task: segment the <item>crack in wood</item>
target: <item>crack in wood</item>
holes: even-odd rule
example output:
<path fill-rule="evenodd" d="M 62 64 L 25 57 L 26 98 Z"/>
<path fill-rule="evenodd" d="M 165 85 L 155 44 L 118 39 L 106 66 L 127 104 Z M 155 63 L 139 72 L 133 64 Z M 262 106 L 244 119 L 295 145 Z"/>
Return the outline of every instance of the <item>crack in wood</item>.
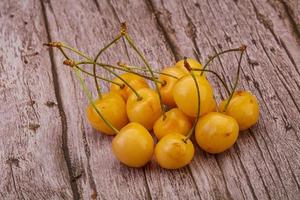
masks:
<path fill-rule="evenodd" d="M 297 71 L 298 75 L 300 75 L 299 66 L 298 67 L 295 61 L 290 52 L 285 43 L 282 39 L 280 39 L 282 46 L 286 52 L 293 65 L 295 70 Z"/>
<path fill-rule="evenodd" d="M 275 73 L 276 73 L 278 78 L 284 87 L 287 92 L 288 92 L 289 96 L 296 107 L 299 113 L 300 113 L 300 109 L 298 105 L 291 92 L 286 84 L 280 77 L 278 73 L 280 73 L 284 78 L 285 80 L 286 78 L 282 72 L 278 67 L 278 66 L 274 64 L 267 51 L 264 45 L 263 44 L 262 40 L 260 37 L 260 41 L 262 48 L 271 64 L 273 64 L 271 65 L 279 71 L 277 72 L 276 70 Z"/>
<path fill-rule="evenodd" d="M 222 178 L 225 184 L 226 196 L 229 197 L 227 198 L 232 200 L 234 199 L 231 195 L 228 188 L 228 184 L 227 183 L 222 169 L 219 162 L 218 156 L 214 156 L 218 167 L 221 173 L 222 177 Z"/>
<path fill-rule="evenodd" d="M 159 11 L 155 9 L 154 4 L 152 1 L 153 0 L 146 0 L 146 2 L 150 11 L 154 16 L 156 20 L 158 26 L 161 32 L 162 32 L 166 42 L 167 42 L 168 46 L 171 51 L 171 52 L 176 60 L 177 61 L 181 59 L 182 57 L 182 55 L 180 55 L 180 51 L 177 46 L 177 45 L 173 43 L 171 37 L 170 39 L 169 33 L 167 28 L 164 24 L 159 15 L 160 15 L 160 13 Z"/>
<path fill-rule="evenodd" d="M 93 191 L 93 194 L 91 196 L 92 198 L 95 197 L 94 200 L 99 195 L 97 191 L 97 187 L 94 179 L 92 170 L 91 169 L 90 162 L 90 158 L 91 154 L 89 145 L 86 137 L 86 133 L 82 124 L 81 128 L 82 132 L 82 138 L 84 145 L 84 150 L 86 155 L 87 161 L 87 172 L 89 180 L 89 182 L 90 186 Z M 81 117 L 81 121 L 83 125 L 83 120 Z"/>
<path fill-rule="evenodd" d="M 239 163 L 241 167 L 241 168 L 243 171 L 246 178 L 246 180 L 250 189 L 251 193 L 255 200 L 258 200 L 259 199 L 256 195 L 255 191 L 250 180 L 249 176 L 243 163 L 240 157 L 240 150 L 238 146 L 239 145 L 235 145 L 234 144 L 233 149 L 235 149 Z"/>
<path fill-rule="evenodd" d="M 281 2 L 283 6 L 288 17 L 288 19 L 296 35 L 298 40 L 297 40 L 300 44 L 300 27 L 298 27 L 296 22 L 291 14 L 292 12 L 293 14 L 293 12 L 289 5 L 283 0 L 279 0 L 279 2 Z M 300 9 L 300 6 L 299 7 Z"/>
<path fill-rule="evenodd" d="M 73 177 L 73 172 L 68 145 L 67 124 L 66 116 L 62 105 L 62 98 L 60 94 L 60 88 L 58 80 L 57 67 L 55 63 L 53 53 L 53 51 L 50 47 L 49 51 L 49 55 L 50 57 L 53 81 L 53 85 L 55 90 L 55 96 L 57 100 L 57 104 L 59 111 L 61 121 L 62 129 L 62 146 L 63 152 L 67 167 L 69 176 L 69 183 L 70 183 L 74 199 L 80 199 L 80 196 L 77 184 L 76 182 L 72 181 L 74 176 Z M 52 41 L 51 39 L 51 35 L 49 29 L 49 24 L 45 7 L 44 3 L 46 3 L 42 0 L 40 2 L 41 4 L 43 16 L 45 24 L 45 27 L 48 39 L 48 42 Z M 51 5 L 51 2 L 50 1 L 47 3 Z"/>
<path fill-rule="evenodd" d="M 13 167 L 14 164 L 15 166 L 19 167 L 19 160 L 15 158 L 11 158 L 9 159 L 8 159 L 6 163 L 8 164 L 10 169 L 12 181 L 13 183 L 13 187 L 18 197 L 19 198 L 23 200 L 25 199 L 23 195 L 22 190 L 17 188 L 17 184 L 15 178 Z"/>
<path fill-rule="evenodd" d="M 188 25 L 186 29 L 187 29 L 186 31 L 194 46 L 194 48 L 195 54 L 198 60 L 200 61 L 201 55 L 201 53 L 196 41 L 196 36 L 197 38 L 196 33 L 197 29 L 195 25 L 192 21 L 190 17 L 188 15 L 185 7 L 184 6 L 183 2 L 182 4 L 183 9 L 186 19 L 187 17 L 188 23 Z M 201 61 L 200 63 L 202 63 Z"/>
<path fill-rule="evenodd" d="M 286 197 L 288 197 L 286 189 L 280 174 L 278 168 L 272 155 L 268 145 L 267 144 L 267 143 L 264 137 L 261 136 L 262 139 L 265 144 L 266 148 L 267 151 L 270 156 L 270 158 L 273 164 L 275 171 L 278 176 L 280 182 L 283 187 L 283 188 L 285 192 Z M 258 143 L 256 139 L 257 138 L 253 136 L 254 140 L 254 141 L 258 147 L 259 147 Z M 276 152 L 276 147 L 273 148 L 275 149 L 274 153 L 278 155 L 275 156 L 277 157 L 279 156 L 277 150 Z M 253 133 L 251 129 L 249 129 L 249 133 L 250 132 L 252 136 L 253 134 Z M 271 141 L 271 140 L 267 134 L 268 139 Z M 271 143 L 272 145 L 274 144 L 272 143 Z M 262 156 L 263 158 L 265 157 L 263 156 Z M 261 150 L 260 148 L 259 150 Z M 267 133 L 267 130 L 266 131 Z"/>
<path fill-rule="evenodd" d="M 108 5 L 109 5 L 113 12 L 113 14 L 116 18 L 118 21 L 120 25 L 122 22 L 119 17 L 119 15 L 118 15 L 116 10 L 110 0 L 107 0 Z M 125 52 L 127 57 L 129 61 L 130 63 L 131 61 L 128 45 L 127 47 L 127 43 L 124 38 L 125 37 L 122 37 L 122 41 L 125 47 Z M 93 1 L 97 1 L 97 2 L 99 1 L 95 0 Z"/>
<path fill-rule="evenodd" d="M 265 163 L 266 165 L 266 160 L 263 152 L 255 136 L 254 135 L 253 131 L 250 129 L 248 129 L 249 133 L 250 133 L 250 137 L 252 137 L 254 142 L 258 148 L 260 155 Z M 267 164 L 266 167 L 274 184 L 276 184 L 276 180 L 275 182 L 273 175 L 275 174 L 271 173 L 271 172 Z M 274 158 L 273 160 L 272 155 L 269 149 L 269 148 L 265 147 L 267 148 L 267 151 L 271 159 L 271 163 L 272 161 L 273 165 L 275 165 Z M 263 141 L 263 142 L 266 147 L 267 145 L 267 143 L 264 138 Z M 283 186 L 283 182 L 280 180 L 281 185 Z M 278 177 L 280 176 L 276 170 L 277 173 L 276 173 Z M 262 135 L 261 137 L 263 137 Z M 255 161 L 254 162 L 255 164 Z M 261 177 L 262 179 L 262 176 Z"/>
<path fill-rule="evenodd" d="M 267 187 L 263 177 L 259 169 L 258 168 L 257 163 L 256 165 L 255 161 L 253 161 L 255 167 L 257 172 L 258 172 L 259 176 L 262 181 L 263 186 L 265 191 L 268 191 L 266 192 L 268 199 L 272 199 L 270 195 L 270 191 L 269 191 L 268 187 Z"/>
<path fill-rule="evenodd" d="M 291 167 L 290 162 L 287 158 L 287 162 L 292 174 L 292 176 L 297 185 L 297 186 L 300 191 L 300 181 L 298 180 L 299 178 L 299 176 L 296 176 L 294 172 Z"/>

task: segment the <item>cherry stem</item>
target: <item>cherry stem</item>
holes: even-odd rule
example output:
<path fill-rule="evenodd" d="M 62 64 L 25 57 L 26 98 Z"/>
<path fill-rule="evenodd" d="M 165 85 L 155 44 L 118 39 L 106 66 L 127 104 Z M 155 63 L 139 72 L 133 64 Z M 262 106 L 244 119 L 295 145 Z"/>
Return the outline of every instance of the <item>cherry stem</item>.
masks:
<path fill-rule="evenodd" d="M 113 84 L 120 86 L 118 87 L 123 87 L 124 85 L 125 84 L 121 84 L 105 78 L 101 77 L 96 75 L 96 79 L 105 80 L 103 81 L 109 82 Z M 94 78 L 94 74 L 85 70 L 81 68 L 77 65 L 76 68 L 77 68 L 82 72 L 90 76 L 93 76 Z M 101 96 L 98 97 L 101 98 Z"/>
<path fill-rule="evenodd" d="M 192 129 L 191 129 L 186 137 L 185 136 L 184 142 L 186 143 L 189 138 L 193 135 L 195 128 L 200 116 L 201 101 L 199 85 L 198 84 L 195 74 L 191 72 L 191 68 L 192 69 L 188 62 L 187 61 L 185 57 L 184 60 L 184 66 L 190 71 L 190 75 L 191 75 L 194 81 L 196 86 L 197 96 L 197 113 L 196 118 L 193 125 Z"/>
<path fill-rule="evenodd" d="M 225 50 L 215 54 L 214 56 L 210 57 L 208 61 L 206 63 L 203 68 L 205 70 L 212 61 L 217 57 L 218 57 L 223 54 L 230 52 L 241 51 L 241 48 L 235 48 L 231 49 Z M 203 75 L 204 71 L 203 72 L 202 70 L 201 75 Z"/>
<path fill-rule="evenodd" d="M 122 67 L 120 67 L 106 64 L 100 63 L 95 63 L 100 65 L 101 65 L 101 64 L 118 70 L 123 71 L 134 74 L 138 76 L 142 77 L 151 81 L 156 82 L 161 84 L 165 84 L 165 82 L 163 81 L 161 81 L 156 77 L 155 76 L 153 80 L 153 78 L 139 73 L 131 70 L 134 68 Z"/>
<path fill-rule="evenodd" d="M 233 96 L 238 84 L 240 72 L 241 70 L 241 63 L 243 55 L 246 49 L 246 47 L 247 46 L 243 45 L 239 48 L 241 52 L 240 57 L 238 62 L 238 66 L 237 73 L 234 85 L 231 93 L 228 99 L 228 100 L 225 105 L 223 112 L 226 112 L 228 106 Z"/>
<path fill-rule="evenodd" d="M 84 55 L 86 54 L 82 52 L 75 48 L 68 46 L 67 44 L 61 43 L 61 47 L 64 48 L 65 48 L 74 52 L 75 53 L 76 53 L 81 56 L 87 59 L 88 60 L 92 60 L 92 58 L 86 55 Z"/>
<path fill-rule="evenodd" d="M 67 55 L 63 49 L 64 48 L 65 48 L 89 60 L 91 59 L 90 57 L 86 55 L 82 52 L 61 42 L 51 42 L 47 43 L 44 43 L 45 46 L 54 47 L 58 48 L 67 60 L 70 60 L 69 56 Z M 97 90 L 99 98 L 101 98 L 101 92 L 100 90 L 101 89 Z"/>
<path fill-rule="evenodd" d="M 88 56 L 78 50 L 74 48 L 59 42 L 54 42 L 54 44 L 52 43 L 44 44 L 47 46 L 58 47 L 63 53 L 63 49 L 59 47 L 64 47 L 80 55 L 88 60 L 90 61 L 88 62 L 82 62 L 76 63 L 76 65 L 83 64 L 87 64 L 92 63 L 92 64 L 94 63 L 92 59 Z M 117 74 L 107 66 L 105 65 L 101 65 L 102 67 L 124 82 L 135 94 L 136 95 L 138 100 L 141 100 L 142 98 L 132 86 L 125 80 Z M 67 60 L 71 61 L 70 60 L 67 56 Z M 66 55 L 64 52 L 63 54 L 66 56 Z"/>
<path fill-rule="evenodd" d="M 99 76 L 96 76 L 97 79 L 100 79 L 111 83 L 114 84 L 118 85 L 119 87 L 123 87 L 124 85 L 113 81 Z M 78 68 L 81 72 L 82 72 L 88 75 L 93 76 L 95 75 L 81 68 L 78 65 L 74 67 Z M 67 60 L 71 60 L 70 59 L 69 57 L 61 47 L 58 47 L 58 48 Z M 101 95 L 98 97 L 101 98 Z"/>
<path fill-rule="evenodd" d="M 230 91 L 225 81 L 220 77 L 218 73 L 212 70 L 202 69 L 198 69 L 194 68 L 190 70 L 195 71 L 202 71 L 211 73 L 215 75 L 221 82 L 225 89 L 228 94 L 229 95 L 230 95 Z"/>
<path fill-rule="evenodd" d="M 118 42 L 118 40 L 123 36 L 121 35 L 118 36 L 112 41 L 100 50 L 96 56 L 94 60 L 95 63 L 96 63 L 101 54 L 105 51 L 112 45 L 117 42 Z M 96 74 L 96 65 L 97 64 L 93 64 L 93 73 L 95 85 L 96 89 L 98 93 L 99 99 L 101 96 L 101 89 L 100 89 Z"/>
<path fill-rule="evenodd" d="M 125 38 L 130 45 L 139 56 L 142 60 L 146 66 L 151 75 L 153 79 L 153 80 L 157 80 L 156 79 L 150 65 L 138 48 L 136 46 L 133 41 L 127 33 L 126 29 L 120 34 L 123 34 Z M 162 99 L 157 82 L 153 82 L 155 83 L 156 90 L 158 94 L 160 102 L 160 104 L 162 111 L 163 119 L 167 118 L 166 117 L 165 111 L 165 107 L 163 106 Z M 126 27 L 126 25 L 125 23 L 121 25 Z"/>
<path fill-rule="evenodd" d="M 138 70 L 146 72 L 150 71 L 148 69 L 144 69 L 139 67 L 130 66 L 124 63 L 118 62 L 117 64 L 121 67 L 123 67 L 130 70 Z M 159 74 L 171 77 L 176 79 L 180 79 L 179 78 L 173 75 L 166 73 L 156 71 L 152 70 L 154 72 L 152 73 Z"/>
<path fill-rule="evenodd" d="M 160 80 L 159 81 L 157 77 L 156 80 L 153 80 L 153 78 L 147 76 L 139 73 L 137 72 L 132 71 L 129 69 L 124 68 L 111 65 L 110 64 L 98 63 L 87 61 L 81 61 L 80 64 L 96 64 L 94 65 L 102 67 L 104 66 L 115 69 L 123 71 L 134 74 L 138 76 L 142 77 L 151 81 L 159 83 L 163 85 L 164 83 L 165 85 L 165 82 Z"/>
<path fill-rule="evenodd" d="M 81 76 L 80 70 L 79 70 L 77 65 L 75 64 L 73 68 L 77 77 L 79 80 L 84 92 L 88 98 L 89 101 L 91 105 L 92 105 L 96 112 L 99 116 L 105 123 L 108 126 L 116 133 L 118 134 L 120 131 L 117 129 L 107 120 L 105 118 L 98 109 L 93 101 L 93 99 L 91 93 L 88 88 L 83 79 Z"/>
<path fill-rule="evenodd" d="M 98 63 L 95 64 L 98 65 L 102 67 L 109 72 L 118 78 L 132 90 L 137 97 L 138 101 L 141 100 L 142 100 L 142 98 L 134 88 L 124 79 L 108 67 L 109 65 L 102 64 Z M 77 62 L 76 65 L 87 64 L 93 64 L 96 62 L 90 61 L 86 62 L 84 61 L 82 62 Z"/>

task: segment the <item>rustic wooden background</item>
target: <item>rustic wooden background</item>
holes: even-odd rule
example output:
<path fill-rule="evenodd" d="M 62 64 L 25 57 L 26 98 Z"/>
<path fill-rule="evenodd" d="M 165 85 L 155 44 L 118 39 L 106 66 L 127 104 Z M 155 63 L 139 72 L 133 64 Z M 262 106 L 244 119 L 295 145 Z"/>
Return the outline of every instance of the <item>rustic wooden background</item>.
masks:
<path fill-rule="evenodd" d="M 0 0 L 0 199 L 174 199 L 300 199 L 300 0 L 192 0 L 188 1 L 146 0 L 63 0 Z M 242 133 L 236 145 L 228 151 L 219 155 L 210 155 L 197 148 L 197 153 L 192 163 L 181 170 L 167 171 L 160 168 L 153 161 L 141 169 L 131 169 L 124 166 L 114 159 L 110 146 L 111 137 L 102 136 L 94 131 L 87 122 L 85 112 L 87 101 L 74 75 L 70 69 L 62 65 L 62 57 L 59 52 L 50 50 L 41 44 L 50 41 L 63 41 L 94 56 L 99 48 L 104 45 L 119 32 L 119 24 L 124 21 L 128 23 L 130 33 L 155 68 L 173 65 L 175 61 L 185 56 L 194 57 L 205 63 L 208 56 L 220 50 L 238 46 L 243 43 L 249 47 L 242 63 L 243 67 L 240 88 L 250 90 L 257 96 L 261 107 L 261 117 L 258 124 L 250 130 Z M 119 60 L 136 64 L 140 63 L 132 50 L 121 41 L 101 57 L 104 62 L 115 63 Z M 227 81 L 233 80 L 237 63 L 238 55 L 229 54 L 214 62 L 211 68 L 223 74 Z M 210 76 L 218 99 L 225 93 L 215 78 Z M 91 78 L 88 84 L 93 87 Z"/>

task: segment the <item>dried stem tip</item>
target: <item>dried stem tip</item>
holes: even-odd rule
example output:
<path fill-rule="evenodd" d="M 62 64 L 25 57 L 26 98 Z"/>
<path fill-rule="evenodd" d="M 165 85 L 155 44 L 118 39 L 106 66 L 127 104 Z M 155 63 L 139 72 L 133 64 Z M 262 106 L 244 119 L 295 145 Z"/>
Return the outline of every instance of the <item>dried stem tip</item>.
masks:
<path fill-rule="evenodd" d="M 48 43 L 44 43 L 43 45 L 50 47 L 55 47 L 59 48 L 63 45 L 62 44 L 61 42 L 50 42 Z"/>
<path fill-rule="evenodd" d="M 121 67 L 127 68 L 127 65 L 124 63 L 120 61 L 119 62 L 118 60 L 117 65 Z"/>
<path fill-rule="evenodd" d="M 117 65 L 126 69 L 127 70 L 131 71 L 130 67 L 126 64 L 120 61 L 118 63 L 117 61 Z"/>
<path fill-rule="evenodd" d="M 243 44 L 242 44 L 240 48 L 239 48 L 241 52 L 242 50 L 242 52 L 246 50 L 247 46 Z"/>
<path fill-rule="evenodd" d="M 120 28 L 121 35 L 125 35 L 127 32 L 127 27 L 126 22 L 122 22 L 120 27 L 121 29 Z"/>
<path fill-rule="evenodd" d="M 75 62 L 73 60 L 67 59 L 68 60 L 64 60 L 63 63 L 63 64 L 68 66 L 73 67 L 75 66 Z"/>
<path fill-rule="evenodd" d="M 189 71 L 193 70 L 192 69 L 188 62 L 187 61 L 187 57 L 184 57 L 184 67 Z"/>

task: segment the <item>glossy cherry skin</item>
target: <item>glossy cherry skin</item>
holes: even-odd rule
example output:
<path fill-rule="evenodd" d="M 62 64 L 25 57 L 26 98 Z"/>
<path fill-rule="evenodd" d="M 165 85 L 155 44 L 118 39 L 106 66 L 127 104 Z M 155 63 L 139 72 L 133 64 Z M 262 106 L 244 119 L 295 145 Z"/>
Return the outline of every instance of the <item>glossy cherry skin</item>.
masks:
<path fill-rule="evenodd" d="M 182 111 L 187 115 L 191 117 L 195 117 L 197 116 L 198 104 L 198 97 L 196 87 L 194 80 L 191 75 L 187 75 L 180 79 L 175 85 L 173 89 L 173 97 L 178 108 Z M 206 78 L 202 76 L 198 75 L 195 75 L 200 91 L 200 116 L 210 112 L 215 111 L 216 107 L 216 103 L 213 95 L 213 91 L 212 87 Z"/>
<path fill-rule="evenodd" d="M 170 133 L 174 133 L 175 132 L 183 135 L 187 135 L 192 127 L 192 123 L 190 122 L 188 117 L 181 111 L 177 108 L 173 108 L 165 113 L 165 117 L 161 116 L 155 123 L 153 129 L 155 136 L 159 139 L 160 139 L 164 136 Z"/>
<path fill-rule="evenodd" d="M 182 69 L 175 67 L 166 67 L 162 72 L 162 73 L 169 74 L 178 78 L 178 79 L 162 74 L 159 76 L 159 80 L 163 81 L 165 83 L 163 84 L 159 84 L 159 90 L 161 94 L 162 100 L 164 104 L 170 107 L 174 107 L 176 106 L 175 102 L 173 98 L 172 91 L 175 84 L 178 80 L 180 78 L 182 77 L 187 73 L 182 70 Z"/>
<path fill-rule="evenodd" d="M 194 148 L 193 144 L 190 139 L 187 139 L 186 142 L 184 141 L 185 137 L 184 135 L 176 133 L 171 133 L 169 134 L 164 136 L 157 144 L 155 148 L 155 158 L 157 162 L 162 168 L 169 169 L 176 169 L 181 168 L 189 164 L 193 158 L 194 154 Z"/>
<path fill-rule="evenodd" d="M 128 120 L 126 112 L 126 104 L 123 98 L 117 93 L 113 92 L 109 92 L 109 93 L 104 94 L 101 99 L 99 99 L 94 102 L 97 108 L 104 117 L 108 121 L 118 130 L 125 126 L 128 122 Z M 91 104 L 87 107 L 87 108 L 86 112 L 88 121 L 91 123 L 92 127 L 99 131 L 100 132 L 109 135 L 115 135 L 116 133 L 108 126 L 105 123 L 102 119 L 98 114 Z"/>
<path fill-rule="evenodd" d="M 131 122 L 121 129 L 119 133 L 115 136 L 112 142 L 112 148 L 113 152 L 117 159 L 127 166 L 134 167 L 140 167 L 144 166 L 147 162 L 151 160 L 153 154 L 154 148 L 154 141 L 147 129 L 138 123 L 134 122 Z"/>
<path fill-rule="evenodd" d="M 148 88 L 143 88 L 139 90 L 137 90 L 138 94 L 143 98 L 140 101 L 134 93 L 130 95 L 127 101 L 126 108 L 128 117 L 131 122 L 137 122 L 139 123 L 149 130 L 152 130 L 155 122 L 161 115 L 162 111 L 158 94 L 153 90 Z"/>
<path fill-rule="evenodd" d="M 136 90 L 143 88 L 149 88 L 149 86 L 146 80 L 142 77 L 132 73 L 125 73 L 120 75 L 126 82 Z M 119 86 L 115 84 L 111 84 L 110 89 L 112 91 L 114 91 L 118 93 L 122 96 L 125 101 L 127 101 L 128 98 L 133 92 L 122 80 L 117 77 L 112 81 L 122 84 L 123 84 L 122 87 Z"/>
<path fill-rule="evenodd" d="M 187 58 L 187 61 L 192 69 L 203 69 L 203 66 L 197 61 L 191 58 Z M 184 59 L 179 61 L 175 64 L 175 67 L 180 69 L 184 71 L 185 75 L 188 75 L 190 73 L 186 68 L 184 65 Z M 200 75 L 203 72 L 201 71 L 195 71 L 192 73 Z M 205 73 L 202 74 L 205 76 Z"/>
<path fill-rule="evenodd" d="M 259 118 L 259 105 L 257 100 L 255 96 L 248 91 L 238 91 L 236 92 L 235 92 L 229 104 L 225 113 L 226 114 L 232 117 L 238 122 L 240 131 L 241 130 L 245 130 L 256 124 Z M 225 106 L 228 100 L 225 100 L 220 103 L 219 110 L 221 112 L 223 112 Z"/>
<path fill-rule="evenodd" d="M 198 144 L 204 151 L 214 154 L 216 153 L 220 153 L 230 148 L 236 141 L 238 137 L 239 133 L 239 128 L 237 123 L 235 119 L 227 115 L 220 113 L 216 112 L 212 112 L 208 114 L 200 118 L 200 119 L 197 123 L 195 131 L 195 137 Z"/>

